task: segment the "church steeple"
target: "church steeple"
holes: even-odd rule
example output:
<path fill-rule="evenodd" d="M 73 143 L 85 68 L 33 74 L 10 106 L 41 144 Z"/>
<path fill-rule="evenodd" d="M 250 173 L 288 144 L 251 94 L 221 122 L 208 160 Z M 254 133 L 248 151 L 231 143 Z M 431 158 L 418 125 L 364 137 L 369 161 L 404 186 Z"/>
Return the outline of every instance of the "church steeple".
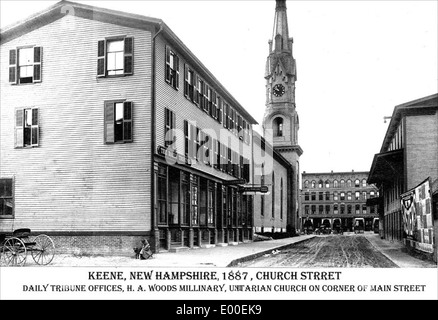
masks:
<path fill-rule="evenodd" d="M 290 163 L 291 169 L 289 182 L 291 190 L 288 196 L 289 202 L 288 206 L 287 223 L 289 227 L 298 228 L 299 178 L 299 163 L 300 157 L 303 151 L 299 145 L 298 140 L 299 120 L 295 102 L 295 83 L 297 79 L 296 64 L 293 54 L 293 39 L 289 37 L 286 2 L 285 0 L 276 0 L 275 14 L 272 38 L 269 41 L 269 54 L 267 58 L 265 75 L 266 87 L 266 107 L 263 122 L 264 138 L 272 138 L 272 144 L 275 151 L 279 153 Z"/>
<path fill-rule="evenodd" d="M 276 0 L 276 5 L 274 23 L 272 38 L 273 47 L 272 45 L 270 52 L 274 51 L 278 52 L 284 50 L 290 50 L 292 49 L 289 37 L 287 15 L 286 0 Z"/>

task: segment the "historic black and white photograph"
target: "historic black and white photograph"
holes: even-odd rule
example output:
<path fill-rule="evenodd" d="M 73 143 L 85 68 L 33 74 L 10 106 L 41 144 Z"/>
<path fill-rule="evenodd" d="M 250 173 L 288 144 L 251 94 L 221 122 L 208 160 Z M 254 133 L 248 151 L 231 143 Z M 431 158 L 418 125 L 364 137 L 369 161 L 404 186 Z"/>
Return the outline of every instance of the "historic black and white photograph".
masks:
<path fill-rule="evenodd" d="M 153 274 L 166 280 L 206 280 L 195 289 L 168 282 L 168 291 L 295 291 L 275 284 L 281 280 L 303 280 L 342 280 L 333 270 L 394 269 L 437 270 L 438 180 L 438 1 L 309 1 L 279 0 L 247 1 L 1 1 L 0 186 L 0 263 L 3 273 L 77 268 L 118 267 L 146 270 L 193 268 L 201 274 Z M 139 280 L 136 274 L 126 271 L 124 275 L 91 274 L 86 280 Z M 25 283 L 19 287 L 20 291 L 63 291 L 62 282 L 46 288 Z M 252 284 L 222 287 L 220 280 L 246 280 Z M 67 291 L 92 289 L 70 283 Z M 418 288 L 404 287 L 399 291 L 424 291 L 423 281 Z M 398 291 L 395 285 L 373 291 Z M 343 291 L 355 290 L 340 286 L 326 290 Z M 222 275 L 205 274 L 218 267 Z M 306 270 L 324 270 L 307 276 Z"/>

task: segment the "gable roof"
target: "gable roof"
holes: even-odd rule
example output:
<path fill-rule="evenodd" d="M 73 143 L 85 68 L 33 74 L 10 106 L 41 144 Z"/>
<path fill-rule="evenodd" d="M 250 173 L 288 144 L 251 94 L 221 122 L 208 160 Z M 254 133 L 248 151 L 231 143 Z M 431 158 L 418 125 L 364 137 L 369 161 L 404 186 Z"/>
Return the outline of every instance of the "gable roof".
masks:
<path fill-rule="evenodd" d="M 395 106 L 391 118 L 389 125 L 382 144 L 380 151 L 381 153 L 386 152 L 401 120 L 403 117 L 411 115 L 418 115 L 435 114 L 438 109 L 438 93 L 431 95 L 408 102 Z"/>
<path fill-rule="evenodd" d="M 32 15 L 25 19 L 10 25 L 0 30 L 0 46 L 25 34 L 49 24 L 69 14 L 83 18 L 145 30 L 162 36 L 173 45 L 175 50 L 184 56 L 188 63 L 197 68 L 205 81 L 215 84 L 215 88 L 222 97 L 236 109 L 250 124 L 258 124 L 256 120 L 252 117 L 216 78 L 161 19 L 98 7 L 64 0 L 62 0 L 44 10 Z"/>

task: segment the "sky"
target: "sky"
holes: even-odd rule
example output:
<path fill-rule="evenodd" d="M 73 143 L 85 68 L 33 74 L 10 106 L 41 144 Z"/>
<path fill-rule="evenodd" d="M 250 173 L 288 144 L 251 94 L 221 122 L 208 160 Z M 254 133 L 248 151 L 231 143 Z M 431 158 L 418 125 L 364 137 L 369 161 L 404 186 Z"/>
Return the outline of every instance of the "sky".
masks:
<path fill-rule="evenodd" d="M 438 92 L 438 1 L 291 1 L 287 2 L 289 34 L 294 40 L 293 54 L 297 64 L 296 103 L 300 121 L 299 143 L 304 152 L 300 160 L 301 171 L 312 172 L 349 171 L 370 171 L 374 154 L 379 153 L 389 122 L 384 123 L 384 117 L 391 116 L 395 106 L 407 102 L 433 94 Z M 275 8 L 275 0 L 233 1 L 228 0 L 208 1 L 102 1 L 76 1 L 102 7 L 162 19 L 172 30 L 254 118 L 261 124 L 266 103 L 264 74 L 269 40 L 272 36 Z M 0 24 L 1 28 L 25 18 L 57 2 L 55 1 L 16 1 L 0 0 Z"/>

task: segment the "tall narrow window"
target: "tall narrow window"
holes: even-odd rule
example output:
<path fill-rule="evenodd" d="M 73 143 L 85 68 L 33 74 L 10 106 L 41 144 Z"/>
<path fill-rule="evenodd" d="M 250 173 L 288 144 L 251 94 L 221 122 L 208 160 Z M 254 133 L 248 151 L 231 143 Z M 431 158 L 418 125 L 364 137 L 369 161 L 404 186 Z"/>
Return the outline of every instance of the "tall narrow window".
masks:
<path fill-rule="evenodd" d="M 261 203 L 260 208 L 261 216 L 264 216 L 265 204 L 265 197 L 263 193 L 260 197 L 261 197 Z M 261 170 L 261 186 L 264 186 L 265 184 L 264 167 L 264 166 L 262 163 Z"/>
<path fill-rule="evenodd" d="M 0 178 L 0 217 L 12 217 L 13 213 L 13 179 L 7 178 Z"/>
<path fill-rule="evenodd" d="M 199 197 L 198 193 L 199 177 L 192 176 L 191 179 L 191 198 L 192 218 L 192 224 L 194 225 L 198 225 L 199 223 L 199 214 L 198 207 L 199 203 L 198 201 Z"/>
<path fill-rule="evenodd" d="M 32 83 L 33 81 L 33 48 L 23 48 L 18 51 L 19 63 L 19 79 L 20 83 Z"/>
<path fill-rule="evenodd" d="M 271 190 L 272 194 L 272 217 L 275 217 L 275 174 L 273 171 L 272 176 L 272 192 Z"/>
<path fill-rule="evenodd" d="M 39 123 L 38 114 L 38 108 L 28 108 L 24 109 L 16 109 L 15 128 L 15 148 L 28 147 L 35 147 L 39 145 L 39 128 L 38 121 Z"/>
<path fill-rule="evenodd" d="M 119 40 L 117 41 L 107 41 L 107 75 L 119 75 L 124 73 L 124 40 Z"/>
<path fill-rule="evenodd" d="M 166 61 L 165 78 L 166 82 L 170 84 L 173 88 L 178 89 L 179 87 L 179 58 L 177 54 L 169 47 L 166 47 Z"/>
<path fill-rule="evenodd" d="M 194 101 L 194 71 L 187 65 L 185 65 L 185 74 L 184 89 L 184 93 L 185 97 L 192 101 Z"/>
<path fill-rule="evenodd" d="M 167 196 L 168 198 L 167 189 L 167 167 L 159 165 L 156 173 L 157 185 L 156 183 L 157 193 L 157 206 L 158 224 L 167 224 Z"/>
<path fill-rule="evenodd" d="M 113 143 L 122 142 L 133 142 L 133 103 L 125 101 L 126 102 L 106 102 L 104 111 L 105 115 L 105 125 L 104 129 L 105 143 L 109 144 Z"/>
<path fill-rule="evenodd" d="M 190 224 L 189 223 L 190 213 L 190 200 L 191 202 L 190 195 L 190 174 L 182 172 L 181 173 L 181 197 L 180 195 L 181 203 L 181 224 L 186 225 Z"/>
<path fill-rule="evenodd" d="M 283 203 L 284 199 L 283 198 L 284 194 L 283 191 L 283 178 L 281 178 L 280 187 L 280 219 L 283 219 Z"/>
<path fill-rule="evenodd" d="M 176 135 L 174 131 L 176 127 L 176 117 L 174 112 L 169 109 L 165 108 L 165 134 L 164 138 L 165 138 L 164 142 L 166 148 L 171 145 L 173 145 L 174 150 L 176 147 L 174 144 L 176 140 Z"/>

